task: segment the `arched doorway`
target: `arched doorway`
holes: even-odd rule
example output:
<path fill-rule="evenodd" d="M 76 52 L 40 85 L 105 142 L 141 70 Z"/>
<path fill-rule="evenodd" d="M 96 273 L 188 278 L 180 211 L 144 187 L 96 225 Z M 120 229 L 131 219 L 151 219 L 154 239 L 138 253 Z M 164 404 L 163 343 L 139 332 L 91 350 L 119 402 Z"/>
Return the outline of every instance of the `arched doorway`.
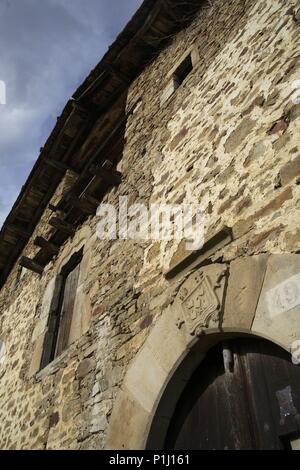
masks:
<path fill-rule="evenodd" d="M 299 447 L 300 437 L 300 368 L 292 364 L 289 353 L 274 344 L 261 338 L 241 337 L 220 342 L 209 351 L 188 382 L 179 399 L 169 425 L 164 444 L 164 448 L 185 450 L 198 449 L 290 449 Z"/>
<path fill-rule="evenodd" d="M 299 316 L 300 312 L 300 302 L 299 289 L 295 288 L 295 275 L 300 272 L 300 255 L 259 255 L 245 257 L 231 262 L 230 266 L 216 263 L 201 267 L 191 273 L 183 280 L 173 284 L 173 296 L 170 303 L 161 313 L 143 345 L 130 364 L 128 368 L 114 404 L 109 423 L 106 442 L 106 449 L 162 449 L 172 443 L 170 435 L 170 422 L 174 420 L 175 410 L 194 372 L 203 362 L 213 347 L 219 343 L 242 337 L 260 341 L 260 338 L 271 341 L 269 356 L 273 357 L 272 366 L 277 373 L 278 362 L 276 358 L 282 359 L 281 370 L 284 375 L 289 368 L 291 376 L 278 385 L 272 402 L 264 397 L 264 401 L 260 401 L 260 409 L 266 403 L 277 410 L 281 407 L 284 413 L 291 413 L 284 417 L 286 424 L 292 419 L 294 427 L 281 430 L 277 434 L 283 447 L 297 447 L 298 437 L 298 413 L 300 409 L 298 384 L 300 380 L 298 367 L 293 366 L 286 351 L 293 353 L 295 358 L 300 358 L 299 340 L 300 336 Z M 255 439 L 248 444 L 255 448 Z M 258 387 L 257 395 L 265 387 Z M 266 379 L 262 375 L 260 379 L 263 384 Z M 176 446 L 175 437 L 172 446 Z M 287 296 L 286 292 L 294 294 Z"/>

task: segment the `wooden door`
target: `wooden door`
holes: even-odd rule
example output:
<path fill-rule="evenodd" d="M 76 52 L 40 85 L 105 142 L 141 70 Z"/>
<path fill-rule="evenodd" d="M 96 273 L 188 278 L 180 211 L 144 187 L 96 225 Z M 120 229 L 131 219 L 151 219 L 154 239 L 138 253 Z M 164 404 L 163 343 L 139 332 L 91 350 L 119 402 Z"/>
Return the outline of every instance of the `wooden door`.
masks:
<path fill-rule="evenodd" d="M 164 448 L 185 450 L 200 449 L 289 449 L 299 447 L 300 437 L 300 367 L 292 364 L 290 357 L 285 351 L 269 342 L 256 339 L 241 338 L 227 342 L 232 353 L 233 361 L 231 371 L 225 371 L 222 344 L 218 345 L 210 351 L 205 359 L 195 372 L 186 387 L 179 400 L 169 427 Z"/>

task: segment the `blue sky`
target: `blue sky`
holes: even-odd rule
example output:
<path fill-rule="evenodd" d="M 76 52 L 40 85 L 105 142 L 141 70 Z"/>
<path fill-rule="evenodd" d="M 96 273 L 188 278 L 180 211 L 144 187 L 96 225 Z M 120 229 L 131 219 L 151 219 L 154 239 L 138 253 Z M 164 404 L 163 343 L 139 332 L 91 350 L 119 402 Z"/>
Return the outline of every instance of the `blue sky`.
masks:
<path fill-rule="evenodd" d="M 38 155 L 40 147 L 44 144 L 65 104 L 78 86 L 97 63 L 140 5 L 143 0 L 0 0 L 0 79 L 6 83 L 6 105 L 0 105 L 0 227 L 8 214 Z"/>

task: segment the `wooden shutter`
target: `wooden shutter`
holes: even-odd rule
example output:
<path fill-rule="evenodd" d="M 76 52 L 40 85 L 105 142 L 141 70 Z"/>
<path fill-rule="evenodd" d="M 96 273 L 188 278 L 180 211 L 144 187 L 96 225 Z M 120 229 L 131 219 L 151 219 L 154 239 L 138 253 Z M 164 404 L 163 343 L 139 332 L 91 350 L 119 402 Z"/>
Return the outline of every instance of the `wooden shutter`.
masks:
<path fill-rule="evenodd" d="M 58 356 L 68 345 L 70 330 L 73 314 L 75 303 L 76 294 L 80 270 L 80 263 L 66 276 L 63 295 L 62 306 L 60 312 L 60 318 L 58 335 L 55 356 Z"/>
<path fill-rule="evenodd" d="M 40 369 L 44 368 L 48 364 L 52 361 L 54 357 L 55 351 L 54 345 L 56 344 L 57 331 L 59 323 L 59 317 L 61 297 L 63 286 L 64 281 L 63 276 L 59 275 L 55 280 L 55 284 L 54 291 L 51 303 L 50 308 L 47 327 L 47 332 L 45 336 L 43 350 L 42 358 L 41 360 Z"/>

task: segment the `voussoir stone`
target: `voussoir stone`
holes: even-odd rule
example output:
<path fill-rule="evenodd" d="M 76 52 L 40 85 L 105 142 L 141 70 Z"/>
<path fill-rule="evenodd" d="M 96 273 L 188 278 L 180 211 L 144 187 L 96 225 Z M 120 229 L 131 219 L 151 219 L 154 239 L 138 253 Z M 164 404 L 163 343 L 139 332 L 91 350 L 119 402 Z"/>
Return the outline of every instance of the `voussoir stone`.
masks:
<path fill-rule="evenodd" d="M 224 318 L 223 317 L 222 328 L 228 328 L 232 327 L 248 330 L 250 329 L 254 318 L 255 312 L 262 286 L 266 270 L 268 255 L 259 255 L 257 256 L 251 256 L 240 258 L 231 262 L 225 305 Z"/>

